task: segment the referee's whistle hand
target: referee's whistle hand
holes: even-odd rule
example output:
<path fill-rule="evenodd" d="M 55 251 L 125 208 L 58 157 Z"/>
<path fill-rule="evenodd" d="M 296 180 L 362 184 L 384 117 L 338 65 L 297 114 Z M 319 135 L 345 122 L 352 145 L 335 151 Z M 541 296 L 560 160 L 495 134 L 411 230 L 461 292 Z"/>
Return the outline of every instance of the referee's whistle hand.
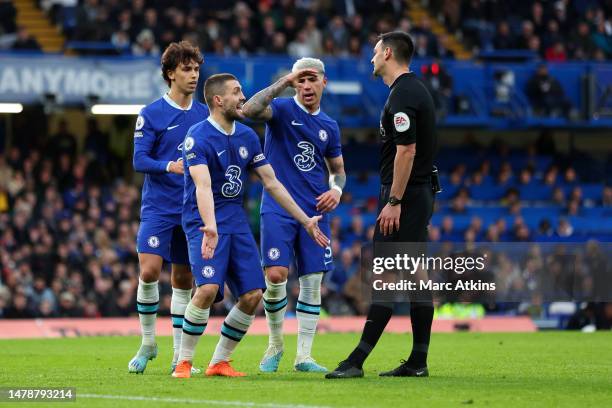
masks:
<path fill-rule="evenodd" d="M 401 206 L 398 205 L 392 206 L 388 204 L 383 208 L 377 219 L 379 223 L 380 232 L 385 236 L 392 235 L 395 231 L 399 231 L 400 224 Z"/>

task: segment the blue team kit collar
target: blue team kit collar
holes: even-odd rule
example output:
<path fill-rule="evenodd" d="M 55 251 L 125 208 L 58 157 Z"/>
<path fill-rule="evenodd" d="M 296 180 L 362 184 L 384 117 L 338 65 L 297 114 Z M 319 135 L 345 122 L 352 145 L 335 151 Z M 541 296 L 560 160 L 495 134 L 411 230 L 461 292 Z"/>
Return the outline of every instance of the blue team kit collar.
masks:
<path fill-rule="evenodd" d="M 229 134 L 211 117 L 213 116 L 209 116 L 207 119 L 211 125 L 217 129 L 218 131 L 227 136 L 230 136 L 234 134 L 236 130 L 236 124 L 235 120 L 232 124 L 232 129 L 230 133 Z"/>
<path fill-rule="evenodd" d="M 185 109 L 184 109 L 171 99 L 167 93 L 163 95 L 163 98 L 170 106 L 174 108 L 182 111 L 186 111 L 191 110 L 191 109 L 193 105 L 193 97 L 188 107 Z"/>
<path fill-rule="evenodd" d="M 296 96 L 293 97 L 293 99 L 299 108 L 303 110 L 306 113 L 310 115 L 315 116 L 319 114 L 321 110 L 320 107 L 314 112 L 312 113 L 309 112 L 307 108 L 300 103 L 296 94 Z"/>

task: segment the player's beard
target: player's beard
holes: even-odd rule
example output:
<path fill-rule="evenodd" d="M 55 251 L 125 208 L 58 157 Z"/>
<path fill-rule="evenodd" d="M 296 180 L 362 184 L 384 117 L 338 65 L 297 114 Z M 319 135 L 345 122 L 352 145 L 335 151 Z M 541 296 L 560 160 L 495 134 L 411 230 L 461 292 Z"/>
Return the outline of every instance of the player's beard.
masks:
<path fill-rule="evenodd" d="M 236 107 L 234 107 L 224 112 L 224 115 L 227 121 L 229 122 L 233 121 L 240 120 L 243 118 L 237 111 Z"/>

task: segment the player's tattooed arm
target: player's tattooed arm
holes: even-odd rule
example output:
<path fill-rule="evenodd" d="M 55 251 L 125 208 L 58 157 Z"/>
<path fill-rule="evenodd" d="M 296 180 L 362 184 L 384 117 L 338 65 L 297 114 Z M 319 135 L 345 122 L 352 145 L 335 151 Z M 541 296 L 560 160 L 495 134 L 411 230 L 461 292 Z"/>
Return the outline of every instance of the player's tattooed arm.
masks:
<path fill-rule="evenodd" d="M 317 197 L 317 210 L 323 212 L 329 212 L 334 210 L 339 204 L 342 192 L 346 184 L 346 176 L 344 168 L 344 164 L 342 156 L 331 158 L 326 158 L 327 167 L 328 167 L 330 175 L 329 180 L 329 185 L 330 189 L 326 192 Z"/>
<path fill-rule="evenodd" d="M 270 104 L 274 98 L 278 97 L 287 87 L 294 86 L 300 78 L 313 75 L 317 75 L 317 71 L 312 69 L 303 69 L 289 74 L 281 78 L 273 84 L 257 93 L 246 102 L 242 107 L 242 111 L 245 116 L 253 120 L 260 121 L 268 121 L 272 119 L 273 113 Z"/>
<path fill-rule="evenodd" d="M 204 227 L 200 228 L 204 235 L 201 250 L 201 254 L 204 259 L 211 259 L 217 246 L 218 238 L 214 206 L 214 200 L 212 190 L 210 173 L 207 165 L 202 164 L 189 167 L 191 176 L 196 187 L 196 200 L 199 213 L 204 223 Z"/>
<path fill-rule="evenodd" d="M 265 190 L 273 197 L 275 201 L 303 226 L 314 241 L 321 247 L 326 247 L 329 243 L 329 238 L 322 233 L 318 226 L 318 222 L 321 218 L 321 216 L 308 217 L 304 212 L 297 204 L 281 182 L 276 178 L 275 173 L 271 165 L 267 164 L 255 168 L 254 170 L 261 180 Z"/>

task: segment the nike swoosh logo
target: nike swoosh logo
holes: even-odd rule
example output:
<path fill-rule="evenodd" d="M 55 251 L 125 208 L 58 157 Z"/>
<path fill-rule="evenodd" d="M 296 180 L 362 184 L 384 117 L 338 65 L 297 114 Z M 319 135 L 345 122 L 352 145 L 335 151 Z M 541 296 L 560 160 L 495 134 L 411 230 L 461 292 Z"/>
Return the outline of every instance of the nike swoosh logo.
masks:
<path fill-rule="evenodd" d="M 167 128 L 167 130 L 171 130 L 175 128 L 181 126 L 179 125 L 173 125 L 175 126 L 171 126 Z"/>
<path fill-rule="evenodd" d="M 304 125 L 300 123 L 295 121 L 296 120 L 292 120 L 291 124 L 294 126 L 302 126 Z"/>
<path fill-rule="evenodd" d="M 326 265 L 332 263 L 333 263 L 333 259 L 332 261 L 327 261 L 323 263 Z"/>
<path fill-rule="evenodd" d="M 220 152 L 217 152 L 217 155 L 220 156 L 227 150 L 224 150 Z"/>

